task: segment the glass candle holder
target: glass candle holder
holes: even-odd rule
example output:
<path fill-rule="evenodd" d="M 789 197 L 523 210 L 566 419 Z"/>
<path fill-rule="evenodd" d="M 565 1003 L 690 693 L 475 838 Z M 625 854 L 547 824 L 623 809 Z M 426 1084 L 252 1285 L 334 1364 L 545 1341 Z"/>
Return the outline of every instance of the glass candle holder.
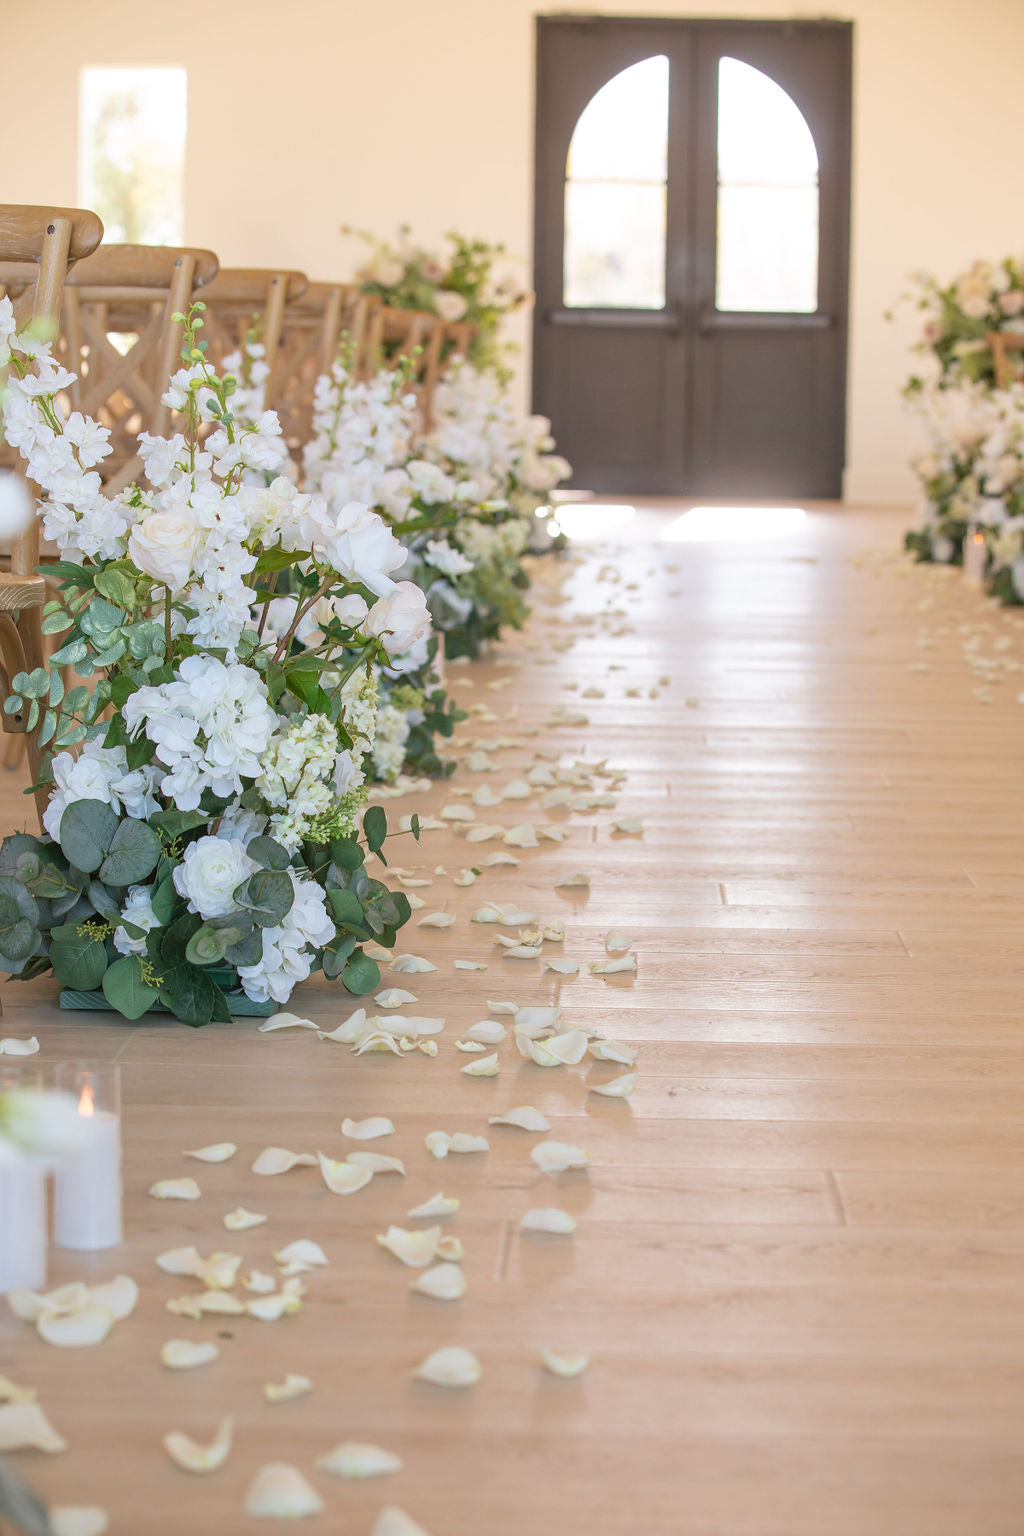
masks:
<path fill-rule="evenodd" d="M 58 1065 L 55 1076 L 56 1087 L 74 1097 L 80 1115 L 91 1123 L 84 1148 L 63 1160 L 54 1173 L 53 1241 L 60 1247 L 79 1250 L 95 1250 L 118 1246 L 123 1240 L 120 1106 L 120 1068 L 110 1063 L 69 1062 Z"/>
<path fill-rule="evenodd" d="M 39 1290 L 45 1288 L 47 1273 L 47 1241 L 46 1166 L 43 1160 L 9 1148 L 0 1153 L 0 1295 L 18 1287 Z M 13 1067 L 5 1064 L 0 1071 L 0 1095 L 10 1092 L 40 1091 L 44 1085 L 43 1072 L 37 1067 Z"/>

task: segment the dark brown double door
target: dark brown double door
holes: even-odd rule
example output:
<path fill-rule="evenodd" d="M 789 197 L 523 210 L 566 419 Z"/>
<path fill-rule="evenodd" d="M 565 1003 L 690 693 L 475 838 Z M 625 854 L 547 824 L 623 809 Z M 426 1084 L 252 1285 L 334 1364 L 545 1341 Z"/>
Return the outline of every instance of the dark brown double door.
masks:
<path fill-rule="evenodd" d="M 560 449 L 574 465 L 574 485 L 598 491 L 752 497 L 836 497 L 841 495 L 844 446 L 850 151 L 851 28 L 842 23 L 688 21 L 553 17 L 538 20 L 536 163 L 534 407 L 553 419 Z"/>

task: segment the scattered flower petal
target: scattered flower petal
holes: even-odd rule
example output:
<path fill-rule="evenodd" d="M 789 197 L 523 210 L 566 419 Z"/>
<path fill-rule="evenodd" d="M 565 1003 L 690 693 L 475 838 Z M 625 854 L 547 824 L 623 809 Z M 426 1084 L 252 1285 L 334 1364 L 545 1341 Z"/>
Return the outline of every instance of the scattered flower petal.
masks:
<path fill-rule="evenodd" d="M 462 960 L 455 960 L 454 965 L 455 969 L 465 971 L 484 971 L 488 969 L 487 963 Z"/>
<path fill-rule="evenodd" d="M 364 1169 L 369 1169 L 372 1174 L 395 1172 L 404 1177 L 407 1171 L 401 1159 L 367 1151 L 356 1151 L 349 1154 L 347 1159 L 348 1163 Z"/>
<path fill-rule="evenodd" d="M 375 1001 L 381 1006 L 390 1009 L 399 1007 L 405 1004 L 418 1002 L 417 996 L 401 988 L 389 988 L 376 995 Z"/>
<path fill-rule="evenodd" d="M 514 1022 L 517 1029 L 524 1031 L 533 1038 L 538 1038 L 543 1034 L 551 1034 L 561 1015 L 560 1007 L 527 1006 L 513 1008 Z M 496 1011 L 495 1006 L 489 1002 L 488 1007 L 492 1012 Z"/>
<path fill-rule="evenodd" d="M 443 1236 L 439 1241 L 437 1247 L 437 1257 L 448 1262 L 461 1262 L 465 1255 L 465 1251 L 460 1239 L 454 1236 Z"/>
<path fill-rule="evenodd" d="M 400 974 L 418 974 L 436 971 L 436 966 L 427 959 L 410 954 L 402 954 L 395 957 L 391 963 L 391 969 Z"/>
<path fill-rule="evenodd" d="M 474 1385 L 482 1379 L 482 1368 L 478 1359 L 471 1351 L 460 1346 L 445 1346 L 431 1353 L 416 1369 L 413 1374 L 418 1379 L 443 1387 L 458 1388 Z"/>
<path fill-rule="evenodd" d="M 422 928 L 447 929 L 454 925 L 456 919 L 456 915 L 437 911 L 419 919 L 418 926 Z"/>
<path fill-rule="evenodd" d="M 558 1208 L 532 1208 L 522 1217 L 520 1225 L 522 1231 L 535 1231 L 558 1235 L 569 1235 L 576 1231 L 577 1223 L 572 1216 Z"/>
<path fill-rule="evenodd" d="M 635 1087 L 638 1075 L 634 1072 L 629 1072 L 602 1084 L 588 1083 L 588 1091 L 605 1097 L 618 1098 L 628 1097 Z"/>
<path fill-rule="evenodd" d="M 172 1460 L 184 1470 L 195 1473 L 204 1474 L 218 1470 L 226 1461 L 232 1446 L 233 1419 L 229 1416 L 222 1420 L 212 1441 L 206 1445 L 201 1445 L 183 1432 L 173 1431 L 163 1437 L 163 1444 Z"/>
<path fill-rule="evenodd" d="M 245 1498 L 244 1513 L 255 1518 L 298 1519 L 322 1513 L 325 1507 L 323 1500 L 298 1469 L 290 1464 L 276 1462 L 262 1466 L 249 1485 Z"/>
<path fill-rule="evenodd" d="M 37 1038 L 33 1036 L 26 1039 L 13 1037 L 0 1038 L 0 1055 L 17 1056 L 27 1056 L 37 1054 L 40 1049 L 40 1044 Z"/>
<path fill-rule="evenodd" d="M 186 1177 L 174 1179 L 166 1179 L 158 1181 L 151 1186 L 148 1192 L 151 1197 L 163 1200 L 171 1199 L 186 1200 L 198 1200 L 201 1195 L 201 1190 L 194 1179 Z"/>
<path fill-rule="evenodd" d="M 590 963 L 589 969 L 591 975 L 606 975 L 622 973 L 631 973 L 637 970 L 636 956 L 631 954 L 623 957 L 600 962 Z"/>
<path fill-rule="evenodd" d="M 442 1235 L 442 1228 L 436 1225 L 420 1230 L 413 1230 L 390 1226 L 385 1234 L 377 1236 L 376 1242 L 409 1267 L 425 1267 L 433 1261 Z"/>
<path fill-rule="evenodd" d="M 318 1458 L 315 1464 L 318 1470 L 350 1480 L 362 1479 L 399 1472 L 403 1465 L 401 1458 L 394 1454 L 374 1445 L 355 1442 L 344 1442 L 322 1457 Z"/>
<path fill-rule="evenodd" d="M 609 930 L 604 939 L 605 948 L 608 953 L 615 953 L 628 950 L 630 945 L 631 941 L 625 934 L 617 930 Z"/>
<path fill-rule="evenodd" d="M 289 1012 L 278 1012 L 259 1026 L 259 1032 L 273 1032 L 281 1029 L 298 1028 L 312 1030 L 316 1030 L 320 1027 L 312 1020 L 298 1016 Z"/>
<path fill-rule="evenodd" d="M 540 1358 L 546 1370 L 557 1377 L 571 1379 L 580 1376 L 589 1364 L 590 1358 L 587 1354 L 564 1355 L 555 1353 L 543 1347 L 540 1351 Z"/>
<path fill-rule="evenodd" d="M 590 1154 L 585 1149 L 556 1141 L 546 1141 L 537 1145 L 531 1152 L 531 1161 L 544 1172 L 551 1174 L 586 1167 L 590 1161 Z"/>
<path fill-rule="evenodd" d="M 593 1060 L 617 1063 L 628 1066 L 633 1066 L 636 1058 L 636 1052 L 620 1042 L 610 1039 L 600 1039 L 591 1042 L 588 1048 L 589 1053 Z"/>
<path fill-rule="evenodd" d="M 233 1157 L 237 1150 L 236 1143 L 224 1142 L 185 1152 L 184 1156 L 207 1163 L 223 1163 Z"/>
<path fill-rule="evenodd" d="M 557 878 L 554 883 L 556 888 L 590 888 L 590 875 L 578 871 L 565 874 Z"/>
<path fill-rule="evenodd" d="M 551 1128 L 549 1121 L 534 1106 L 527 1105 L 511 1108 L 503 1115 L 490 1117 L 489 1124 L 510 1126 L 533 1132 L 548 1132 Z"/>
<path fill-rule="evenodd" d="M 219 1350 L 217 1344 L 211 1341 L 205 1342 L 195 1342 L 177 1339 L 173 1339 L 166 1342 L 160 1350 L 160 1359 L 162 1364 L 169 1369 L 178 1370 L 192 1369 L 210 1363 L 218 1358 Z"/>
<path fill-rule="evenodd" d="M 287 1149 L 276 1147 L 267 1147 L 261 1151 L 252 1165 L 251 1171 L 256 1174 L 266 1176 L 280 1175 L 298 1166 L 316 1166 L 317 1159 L 310 1153 L 297 1154 Z"/>
<path fill-rule="evenodd" d="M 386 1506 L 379 1514 L 372 1529 L 371 1536 L 431 1536 L 428 1531 L 399 1508 L 394 1506 Z"/>
<path fill-rule="evenodd" d="M 395 1127 L 391 1120 L 385 1117 L 377 1116 L 358 1121 L 346 1117 L 342 1124 L 342 1133 L 347 1137 L 358 1140 L 368 1140 L 377 1139 L 394 1133 Z"/>
<path fill-rule="evenodd" d="M 496 1021 L 484 1020 L 471 1026 L 466 1032 L 466 1038 L 473 1042 L 492 1045 L 502 1042 L 506 1037 L 507 1032 L 505 1026 Z"/>
<path fill-rule="evenodd" d="M 274 1252 L 274 1258 L 277 1263 L 286 1265 L 296 1263 L 311 1267 L 327 1266 L 328 1259 L 319 1244 L 308 1238 L 294 1240 L 282 1249 Z"/>
<path fill-rule="evenodd" d="M 448 1197 L 440 1192 L 428 1200 L 408 1211 L 407 1215 L 411 1218 L 432 1218 L 443 1217 L 456 1214 L 460 1208 L 461 1202 L 457 1197 Z"/>
<path fill-rule="evenodd" d="M 577 975 L 580 970 L 579 962 L 565 959 L 548 960 L 545 963 L 545 970 L 561 975 Z"/>
<path fill-rule="evenodd" d="M 274 1404 L 288 1402 L 308 1394 L 312 1389 L 312 1383 L 311 1379 L 301 1374 L 289 1373 L 283 1383 L 268 1383 L 263 1386 L 263 1395 L 266 1401 Z"/>
<path fill-rule="evenodd" d="M 239 1206 L 223 1218 L 223 1224 L 228 1231 L 243 1231 L 264 1224 L 269 1218 L 265 1215 L 252 1212 L 243 1207 Z"/>
<path fill-rule="evenodd" d="M 469 1062 L 460 1069 L 462 1075 L 485 1078 L 498 1076 L 500 1069 L 499 1056 L 496 1052 Z"/>
<path fill-rule="evenodd" d="M 322 1153 L 318 1153 L 320 1168 L 325 1183 L 333 1193 L 343 1195 L 351 1194 L 365 1187 L 373 1177 L 373 1170 L 354 1163 L 329 1159 Z"/>
<path fill-rule="evenodd" d="M 409 1289 L 438 1300 L 450 1301 L 461 1299 L 466 1293 L 467 1285 L 463 1271 L 457 1263 L 440 1263 L 425 1270 L 410 1284 Z"/>
<path fill-rule="evenodd" d="M 103 1342 L 115 1322 L 114 1314 L 104 1307 L 86 1306 L 80 1310 L 68 1313 L 44 1312 L 36 1322 L 37 1331 L 46 1342 L 59 1347 L 87 1347 Z"/>

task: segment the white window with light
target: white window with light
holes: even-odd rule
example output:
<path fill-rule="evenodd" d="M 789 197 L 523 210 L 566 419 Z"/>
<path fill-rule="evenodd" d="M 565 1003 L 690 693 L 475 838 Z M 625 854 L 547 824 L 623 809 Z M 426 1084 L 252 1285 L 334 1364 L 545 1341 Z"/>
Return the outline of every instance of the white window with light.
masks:
<path fill-rule="evenodd" d="M 86 67 L 80 76 L 79 195 L 82 205 L 94 210 L 103 221 L 107 242 L 180 245 L 184 238 L 184 194 L 187 117 L 187 76 L 184 67 Z"/>
<path fill-rule="evenodd" d="M 718 188 L 716 306 L 719 311 L 813 313 L 818 305 L 819 192 L 817 151 L 809 126 L 793 99 L 768 75 L 735 58 L 722 57 L 718 70 Z"/>
<path fill-rule="evenodd" d="M 563 300 L 566 307 L 601 307 L 659 309 L 665 306 L 667 163 L 668 159 L 669 59 L 662 54 L 644 60 L 620 72 L 593 96 L 576 123 L 567 158 L 565 192 Z"/>

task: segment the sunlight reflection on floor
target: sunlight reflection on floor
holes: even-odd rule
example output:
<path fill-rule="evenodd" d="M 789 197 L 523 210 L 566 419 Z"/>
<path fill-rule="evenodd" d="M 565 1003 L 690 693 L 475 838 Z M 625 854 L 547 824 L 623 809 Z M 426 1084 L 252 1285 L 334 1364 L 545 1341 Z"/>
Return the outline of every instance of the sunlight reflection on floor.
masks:
<path fill-rule="evenodd" d="M 729 542 L 754 541 L 787 537 L 800 531 L 806 517 L 805 510 L 796 507 L 752 506 L 745 507 L 697 506 L 672 521 L 661 533 L 661 540 L 672 542 Z"/>

